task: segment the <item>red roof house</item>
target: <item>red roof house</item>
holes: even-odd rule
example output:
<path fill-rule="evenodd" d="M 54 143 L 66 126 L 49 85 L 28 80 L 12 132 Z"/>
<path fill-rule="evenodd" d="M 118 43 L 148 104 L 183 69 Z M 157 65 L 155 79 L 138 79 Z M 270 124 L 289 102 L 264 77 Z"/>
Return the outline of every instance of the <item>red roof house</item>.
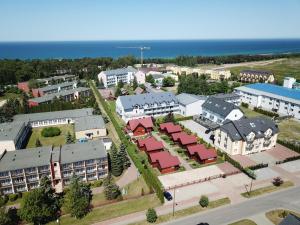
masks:
<path fill-rule="evenodd" d="M 17 85 L 18 89 L 19 89 L 27 93 L 30 91 L 29 85 L 28 82 L 19 82 Z"/>
<path fill-rule="evenodd" d="M 139 148 L 144 151 L 148 153 L 147 154 L 155 152 L 159 152 L 164 150 L 164 147 L 163 142 L 159 141 L 158 141 L 153 137 L 149 137 L 144 139 L 139 139 L 137 142 Z"/>
<path fill-rule="evenodd" d="M 164 123 L 160 124 L 160 130 L 165 132 L 170 135 L 170 134 L 180 132 L 182 131 L 182 129 L 180 125 L 175 125 L 175 124 L 171 122 L 166 122 L 168 123 Z"/>
<path fill-rule="evenodd" d="M 197 137 L 196 137 L 193 135 L 188 135 L 188 134 L 184 132 L 179 132 L 181 133 L 174 133 L 170 136 L 172 136 L 173 141 L 178 142 L 179 142 L 181 146 L 186 147 L 190 145 L 198 144 L 197 143 Z"/>
<path fill-rule="evenodd" d="M 157 167 L 163 174 L 166 173 L 172 172 L 178 169 L 180 165 L 180 161 L 179 161 L 178 157 L 172 155 L 167 151 L 163 151 L 161 152 L 153 153 L 149 154 L 149 160 L 153 167 Z"/>
<path fill-rule="evenodd" d="M 152 118 L 151 117 L 147 117 L 145 118 L 129 120 L 126 127 L 128 131 L 133 133 L 133 136 L 139 136 L 144 135 L 149 133 L 153 130 L 154 124 L 153 126 Z"/>
<path fill-rule="evenodd" d="M 213 149 L 208 149 L 202 144 L 199 144 L 195 145 L 187 146 L 187 151 L 190 157 L 191 157 L 196 160 L 197 160 L 201 163 L 208 163 L 213 162 L 217 160 L 217 154 L 215 150 Z"/>

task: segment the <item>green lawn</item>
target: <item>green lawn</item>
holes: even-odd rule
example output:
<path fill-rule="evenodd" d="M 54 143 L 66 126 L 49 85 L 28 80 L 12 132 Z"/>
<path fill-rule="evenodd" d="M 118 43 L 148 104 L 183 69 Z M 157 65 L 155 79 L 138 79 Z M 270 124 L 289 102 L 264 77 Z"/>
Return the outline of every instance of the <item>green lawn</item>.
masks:
<path fill-rule="evenodd" d="M 254 197 L 268 193 L 270 193 L 276 191 L 293 186 L 294 184 L 290 181 L 285 181 L 281 186 L 277 187 L 273 185 L 272 185 L 265 187 L 259 188 L 251 191 L 250 195 L 249 196 L 247 192 L 241 193 L 242 196 L 246 198 L 250 198 Z"/>
<path fill-rule="evenodd" d="M 262 117 L 266 117 L 271 118 L 263 114 L 257 112 L 251 109 L 240 106 L 241 110 L 244 112 L 245 116 L 250 118 L 253 117 L 260 117 L 258 116 Z"/>
<path fill-rule="evenodd" d="M 132 225 L 148 225 L 155 224 L 164 223 L 168 221 L 191 215 L 197 213 L 210 209 L 216 208 L 227 204 L 230 204 L 230 199 L 228 198 L 224 198 L 220 199 L 210 202 L 208 207 L 204 208 L 199 205 L 176 211 L 175 212 L 174 216 L 170 213 L 165 215 L 159 216 L 156 222 L 154 223 L 148 223 L 147 221 L 143 221 L 135 223 L 129 224 Z"/>
<path fill-rule="evenodd" d="M 267 65 L 254 66 L 250 66 L 234 67 L 229 69 L 235 74 L 239 74 L 241 70 L 248 69 L 271 70 L 270 71 L 274 72 L 275 76 L 275 79 L 280 80 L 278 81 L 282 82 L 284 77 L 287 76 L 292 76 L 299 80 L 300 78 L 300 57 L 294 57 L 296 58 L 291 58 L 285 59 L 281 61 L 274 62 Z"/>
<path fill-rule="evenodd" d="M 251 220 L 247 219 L 244 219 L 230 224 L 228 225 L 258 225 L 256 223 Z"/>
<path fill-rule="evenodd" d="M 281 209 L 277 209 L 279 210 L 274 210 L 270 211 L 265 214 L 266 216 L 273 224 L 278 225 L 282 220 L 282 219 L 290 213 L 291 213 L 299 217 L 300 217 L 300 213 L 297 213 L 289 210 Z"/>
<path fill-rule="evenodd" d="M 293 119 L 288 119 L 290 120 L 284 120 L 282 121 L 278 124 L 280 133 L 279 131 L 278 139 L 283 140 L 300 140 L 300 123 L 297 121 Z"/>
<path fill-rule="evenodd" d="M 60 128 L 61 132 L 62 133 L 58 136 L 54 137 L 44 137 L 41 135 L 41 131 L 46 127 L 34 128 L 32 129 L 32 133 L 28 142 L 26 148 L 32 148 L 36 147 L 35 145 L 37 138 L 38 138 L 43 146 L 47 146 L 52 145 L 57 146 L 64 145 L 66 142 L 66 136 L 69 131 L 73 136 L 74 134 L 74 125 L 72 124 L 68 124 L 64 125 L 60 125 L 54 126 Z"/>
<path fill-rule="evenodd" d="M 160 202 L 154 193 L 153 195 L 149 195 L 138 198 L 133 200 L 123 201 L 108 205 L 93 209 L 89 214 L 82 219 L 77 219 L 73 218 L 68 215 L 62 217 L 60 223 L 62 225 L 88 225 L 110 219 L 118 217 L 132 213 L 145 210 L 149 208 L 159 206 Z M 52 222 L 51 225 L 56 225 L 56 222 Z"/>
<path fill-rule="evenodd" d="M 115 118 L 118 122 L 118 123 L 122 125 L 126 124 L 124 122 L 119 116 L 116 112 L 116 101 L 107 101 L 108 104 L 107 105 L 109 106 L 110 110 L 113 114 Z"/>
<path fill-rule="evenodd" d="M 0 96 L 0 101 L 3 100 L 11 98 L 16 98 L 20 97 L 20 94 L 12 93 L 6 93 L 2 96 Z"/>

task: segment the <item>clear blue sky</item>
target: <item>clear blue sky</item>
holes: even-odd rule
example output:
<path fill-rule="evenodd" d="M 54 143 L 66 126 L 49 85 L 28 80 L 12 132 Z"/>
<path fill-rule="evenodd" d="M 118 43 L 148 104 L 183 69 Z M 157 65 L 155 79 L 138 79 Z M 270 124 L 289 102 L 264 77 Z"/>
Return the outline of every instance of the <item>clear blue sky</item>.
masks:
<path fill-rule="evenodd" d="M 77 40 L 129 40 L 166 39 L 212 39 L 235 38 L 300 38 L 300 0 L 171 0 L 46 0 L 0 0 L 0 41 L 18 41 Z"/>

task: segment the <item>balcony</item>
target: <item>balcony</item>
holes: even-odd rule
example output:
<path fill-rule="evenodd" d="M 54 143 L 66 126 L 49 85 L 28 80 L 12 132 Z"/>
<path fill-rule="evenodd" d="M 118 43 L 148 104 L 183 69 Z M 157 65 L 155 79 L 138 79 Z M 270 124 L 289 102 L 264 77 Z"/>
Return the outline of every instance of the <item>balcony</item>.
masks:
<path fill-rule="evenodd" d="M 3 187 L 7 186 L 11 186 L 12 184 L 12 182 L 4 182 L 6 183 L 1 183 L 2 188 Z"/>
<path fill-rule="evenodd" d="M 33 182 L 38 181 L 38 178 L 36 177 L 34 178 L 28 178 L 27 181 L 29 182 Z"/>
<path fill-rule="evenodd" d="M 16 185 L 20 185 L 25 183 L 25 181 L 23 180 L 17 180 L 13 181 L 13 184 Z"/>
<path fill-rule="evenodd" d="M 75 175 L 80 175 L 85 174 L 85 173 L 84 169 L 83 171 L 77 171 L 76 170 Z"/>

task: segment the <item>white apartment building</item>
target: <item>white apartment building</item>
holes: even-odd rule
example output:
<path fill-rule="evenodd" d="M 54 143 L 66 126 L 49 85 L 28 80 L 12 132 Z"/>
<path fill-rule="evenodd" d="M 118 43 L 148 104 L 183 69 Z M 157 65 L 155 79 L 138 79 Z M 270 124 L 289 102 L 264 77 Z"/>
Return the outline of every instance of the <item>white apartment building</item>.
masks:
<path fill-rule="evenodd" d="M 260 152 L 271 149 L 276 146 L 276 142 L 278 133 L 278 127 L 272 120 L 261 117 L 257 118 L 243 118 L 239 120 L 231 121 L 227 121 L 216 130 L 215 131 L 215 138 L 214 143 L 216 147 L 230 155 L 246 155 Z"/>
<path fill-rule="evenodd" d="M 176 96 L 178 100 L 179 104 L 179 114 L 181 114 L 183 116 L 188 116 L 201 115 L 202 113 L 202 106 L 208 97 L 206 96 L 196 95 L 184 93 L 182 93 Z"/>
<path fill-rule="evenodd" d="M 260 108 L 267 111 L 275 112 L 282 116 L 288 116 L 286 115 L 292 116 L 299 120 L 300 120 L 300 90 L 296 89 L 288 88 L 276 85 L 263 83 L 256 83 L 235 88 L 236 93 L 241 96 L 241 101 L 247 103 L 251 107 L 255 107 Z"/>
<path fill-rule="evenodd" d="M 98 74 L 98 78 L 101 83 L 101 80 L 105 88 L 112 86 L 116 86 L 119 82 L 123 82 L 125 84 L 129 84 L 133 81 L 134 77 L 134 76 L 137 71 L 135 68 L 128 66 L 130 67 L 111 70 L 102 71 L 102 72 Z"/>
<path fill-rule="evenodd" d="M 202 106 L 202 117 L 207 120 L 217 124 L 221 124 L 226 120 L 237 120 L 241 119 L 244 115 L 244 113 L 235 104 L 227 102 L 219 98 L 218 98 L 211 96 L 206 100 Z"/>
<path fill-rule="evenodd" d="M 155 117 L 158 116 L 166 115 L 169 113 L 179 113 L 179 105 L 178 101 L 176 97 L 173 93 L 169 92 L 164 92 L 160 93 L 150 93 L 135 95 L 119 96 L 116 101 L 116 111 L 121 118 L 127 123 L 129 120 L 151 116 Z"/>

